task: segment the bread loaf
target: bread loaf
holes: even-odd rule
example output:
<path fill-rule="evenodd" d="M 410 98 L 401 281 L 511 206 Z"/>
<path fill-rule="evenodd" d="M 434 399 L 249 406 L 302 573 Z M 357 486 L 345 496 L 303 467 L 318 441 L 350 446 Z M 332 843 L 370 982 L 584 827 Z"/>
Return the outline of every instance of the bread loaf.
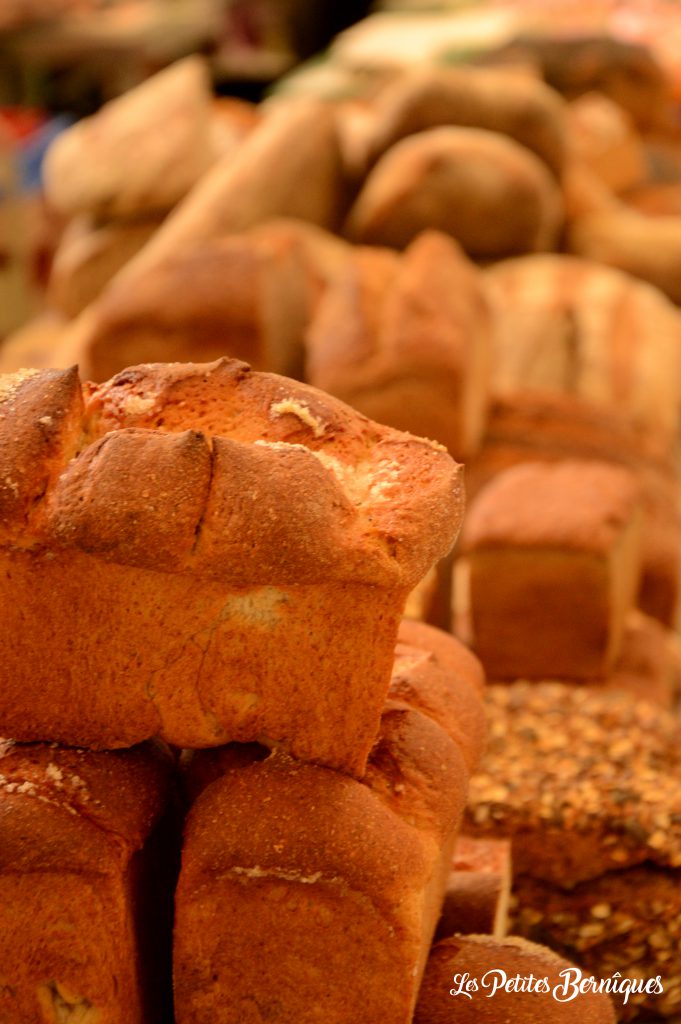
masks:
<path fill-rule="evenodd" d="M 553 464 L 527 463 L 505 471 L 484 488 L 470 507 L 462 537 L 461 549 L 469 569 L 470 615 L 475 649 L 490 679 L 544 678 L 595 679 L 606 674 L 620 654 L 627 614 L 633 606 L 639 583 L 641 517 L 640 494 L 634 477 L 625 470 L 604 463 L 569 461 Z"/>
<path fill-rule="evenodd" d="M 452 678 L 447 687 L 426 673 L 416 676 L 406 667 L 409 695 L 401 681 L 396 695 L 391 692 L 365 778 L 361 783 L 328 769 L 296 763 L 280 754 L 229 769 L 201 792 L 188 817 L 176 906 L 175 947 L 175 1003 L 177 1024 L 274 1021 L 284 1024 L 325 1020 L 340 1024 L 360 1024 L 380 1020 L 388 1024 L 409 1024 L 437 916 L 466 789 L 466 759 L 478 761 L 480 742 L 465 750 L 428 715 L 436 709 L 440 720 L 452 719 L 449 695 L 482 725 L 477 689 Z M 195 761 L 214 760 L 214 752 L 198 753 Z M 413 695 L 420 709 L 408 706 Z"/>
<path fill-rule="evenodd" d="M 485 934 L 458 936 L 442 940 L 434 946 L 429 958 L 414 1018 L 414 1024 L 478 1024 L 504 1024 L 511 1020 L 520 1024 L 538 1024 L 545 1021 L 555 1024 L 614 1024 L 616 1017 L 612 1003 L 605 993 L 586 992 L 575 999 L 559 999 L 553 992 L 571 994 L 570 981 L 574 979 L 574 966 L 548 948 L 514 936 L 500 940 Z M 475 982 L 475 988 L 466 986 L 466 982 Z"/>
<path fill-rule="evenodd" d="M 56 365 L 67 366 L 77 362 L 83 379 L 103 381 L 132 364 L 160 361 L 210 360 L 222 356 L 245 359 L 255 368 L 301 378 L 303 363 L 303 336 L 326 284 L 349 259 L 349 246 L 325 231 L 299 220 L 273 220 L 244 233 L 188 244 L 176 254 L 125 281 L 112 284 L 84 321 L 84 317 L 68 332 L 54 357 Z"/>
<path fill-rule="evenodd" d="M 369 157 L 371 164 L 401 139 L 422 131 L 444 125 L 478 128 L 507 135 L 539 156 L 556 175 L 560 174 L 565 156 L 567 140 L 565 105 L 561 98 L 536 77 L 506 70 L 454 66 L 419 68 L 399 76 L 384 87 L 372 104 L 373 128 L 369 143 Z"/>
<path fill-rule="evenodd" d="M 436 938 L 443 938 L 458 934 L 483 934 L 498 939 L 504 938 L 508 930 L 508 915 L 512 875 L 510 842 L 505 839 L 481 839 L 461 834 L 457 840 L 447 882 L 443 906 L 436 933 Z"/>
<path fill-rule="evenodd" d="M 591 262 L 558 255 L 543 255 L 510 260 L 488 270 L 486 276 L 496 317 L 494 390 L 506 396 L 518 390 L 555 391 L 571 394 L 608 406 L 628 417 L 636 427 L 674 437 L 678 428 L 680 401 L 681 319 L 676 309 L 656 290 L 630 276 Z"/>
<path fill-rule="evenodd" d="M 404 248 L 422 231 L 433 228 L 451 235 L 475 258 L 499 258 L 517 253 L 539 251 L 553 247 L 562 219 L 561 195 L 554 179 L 542 160 L 511 139 L 483 129 L 438 127 L 404 139 L 391 148 L 374 166 L 350 212 L 345 231 L 355 242 Z"/>
<path fill-rule="evenodd" d="M 491 375 L 491 318 L 479 275 L 454 241 L 439 233 L 427 231 L 410 244 L 401 261 L 377 250 L 360 250 L 324 295 L 307 335 L 306 373 L 311 383 L 339 397 L 373 419 L 441 442 L 457 458 L 469 457 L 479 446 L 485 422 Z"/>
<path fill-rule="evenodd" d="M 177 255 L 186 245 L 245 230 L 274 217 L 293 217 L 333 230 L 344 214 L 345 189 L 338 135 L 332 110 L 322 102 L 300 100 L 275 105 L 233 154 L 229 152 L 216 162 L 166 220 L 162 228 L 122 273 L 128 281 L 136 274 Z"/>
<path fill-rule="evenodd" d="M 31 372 L 2 379 L 0 411 L 1 556 L 6 580 L 0 639 L 3 685 L 0 700 L 0 728 L 22 740 L 47 739 L 97 747 L 127 746 L 156 734 L 177 746 L 205 747 L 236 739 L 284 746 L 293 754 L 362 775 L 387 691 L 399 619 L 407 593 L 454 541 L 461 513 L 460 468 L 436 445 L 375 425 L 327 396 L 281 377 L 251 373 L 244 364 L 226 360 L 210 364 L 144 365 L 83 392 L 75 371 Z"/>
<path fill-rule="evenodd" d="M 492 400 L 482 450 L 466 465 L 466 489 L 469 502 L 494 476 L 515 465 L 530 461 L 556 462 L 572 458 L 607 461 L 634 471 L 640 485 L 643 517 L 641 582 L 636 602 L 642 610 L 667 625 L 674 624 L 678 601 L 681 554 L 681 525 L 679 501 L 679 482 L 674 443 L 668 435 L 638 430 L 622 412 L 567 394 L 520 390 Z"/>
<path fill-rule="evenodd" d="M 620 975 L 645 981 L 659 976 L 663 991 L 633 992 L 626 1006 L 618 999 L 619 1019 L 675 1017 L 681 998 L 681 975 L 677 953 L 681 939 L 679 872 L 681 863 L 681 728 L 677 717 L 647 701 L 635 700 L 632 695 L 557 684 L 516 682 L 510 686 L 489 686 L 486 699 L 491 737 L 480 771 L 472 779 L 466 827 L 478 836 L 511 837 L 515 870 L 513 931 L 535 940 L 540 938 L 575 961 L 589 975 L 604 978 Z"/>
<path fill-rule="evenodd" d="M 162 222 L 158 217 L 102 224 L 93 223 L 89 217 L 74 218 L 65 232 L 55 253 L 48 284 L 48 303 L 67 317 L 75 317 L 97 298 L 111 278 L 144 246 Z"/>
<path fill-rule="evenodd" d="M 2 741 L 0 748 L 0 895 L 4 921 L 0 936 L 0 1019 L 15 1024 L 76 1021 L 118 1024 L 166 1024 L 170 1010 L 170 963 L 171 879 L 172 852 L 166 844 L 163 865 L 151 835 L 162 814 L 169 788 L 169 763 L 149 749 L 101 754 L 43 744 L 24 746 Z M 166 880 L 166 898 L 157 902 L 154 892 L 159 877 Z"/>
<path fill-rule="evenodd" d="M 129 92 L 105 105 L 96 115 L 78 122 L 57 138 L 47 153 L 44 168 L 44 185 L 47 199 L 59 212 L 68 216 L 84 213 L 107 219 L 166 211 L 182 198 L 206 171 L 214 159 L 211 131 L 211 100 L 206 63 L 201 57 L 193 56 L 172 65 Z"/>

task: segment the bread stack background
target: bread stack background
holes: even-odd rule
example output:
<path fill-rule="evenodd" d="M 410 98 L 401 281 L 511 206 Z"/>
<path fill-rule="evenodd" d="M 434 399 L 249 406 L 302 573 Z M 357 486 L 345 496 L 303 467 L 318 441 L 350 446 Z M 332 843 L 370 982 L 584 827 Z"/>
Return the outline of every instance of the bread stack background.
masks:
<path fill-rule="evenodd" d="M 443 978 L 488 964 L 558 969 L 523 941 L 543 942 L 590 973 L 662 978 L 664 992 L 613 1000 L 619 1019 L 681 1014 L 678 956 L 678 646 L 676 634 L 680 545 L 677 448 L 681 390 L 681 320 L 676 305 L 678 139 L 665 80 L 654 76 L 656 120 L 615 88 L 565 99 L 527 68 L 424 68 L 375 84 L 359 98 L 331 103 L 309 98 L 223 108 L 221 132 L 199 61 L 178 65 L 71 130 L 55 146 L 46 166 L 47 197 L 72 222 L 54 265 L 50 293 L 61 318 L 36 352 L 30 331 L 4 343 L 1 364 L 61 368 L 3 379 L 2 506 L 8 569 L 1 730 L 19 740 L 3 758 L 7 813 L 22 815 L 31 798 L 58 816 L 66 850 L 78 842 L 66 826 L 96 827 L 115 839 L 110 876 L 127 939 L 117 949 L 125 986 L 80 974 L 89 945 L 65 958 L 63 936 L 87 927 L 61 910 L 48 925 L 27 924 L 26 950 L 50 936 L 49 968 L 32 952 L 20 981 L 0 989 L 12 1013 L 58 1021 L 105 1006 L 112 1020 L 155 1019 L 143 1002 L 170 958 L 169 925 L 160 965 L 138 963 L 132 918 L 137 881 L 154 861 L 158 833 L 179 835 L 165 796 L 176 768 L 165 753 L 99 753 L 155 737 L 196 752 L 181 758 L 189 811 L 175 907 L 175 1012 L 177 1021 L 442 1021 L 456 1018 Z M 471 644 L 491 681 L 486 698 L 492 740 L 472 786 L 464 837 L 455 851 L 469 774 L 481 755 L 480 670 L 457 641 L 422 625 L 398 624 L 410 591 L 409 610 Z M 119 836 L 118 806 L 98 794 L 120 763 L 143 780 Z M 459 548 L 448 556 L 462 510 L 446 452 L 465 463 L 469 508 Z M 222 355 L 306 381 L 354 407 L 360 416 L 303 384 L 252 374 Z M 537 1006 L 525 999 L 484 1002 L 490 1021 Z M 439 935 L 482 930 L 487 939 L 448 940 L 425 962 L 443 902 Z M 544 1013 L 587 1012 L 613 1019 L 606 1001 L 562 1007 L 553 1000 Z M 62 876 L 68 855 L 51 851 L 27 869 Z M 166 922 L 172 881 L 165 880 L 153 912 Z M 503 918 L 512 864 L 514 881 L 510 945 Z M 84 752 L 21 745 L 37 740 L 92 747 Z M 546 55 L 533 54 L 546 79 L 561 81 Z M 38 621 L 46 641 L 39 651 L 27 626 Z M 91 884 L 98 853 L 77 869 Z M 140 138 L 139 166 L 128 159 L 130 138 Z M 369 424 L 362 415 L 431 443 Z M 170 130 L 159 139 L 159 102 Z"/>

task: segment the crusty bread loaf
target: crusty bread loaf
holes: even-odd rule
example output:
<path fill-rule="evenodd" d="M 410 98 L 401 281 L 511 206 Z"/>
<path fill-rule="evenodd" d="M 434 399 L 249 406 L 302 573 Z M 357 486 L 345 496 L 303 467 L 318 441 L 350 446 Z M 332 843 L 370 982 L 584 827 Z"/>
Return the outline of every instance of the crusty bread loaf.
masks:
<path fill-rule="evenodd" d="M 539 156 L 557 176 L 562 170 L 566 148 L 565 102 L 538 78 L 504 69 L 461 67 L 421 67 L 403 74 L 387 84 L 372 103 L 373 126 L 368 145 L 371 164 L 402 138 L 435 127 L 445 125 L 479 128 L 507 135 Z"/>
<path fill-rule="evenodd" d="M 508 913 L 511 889 L 512 871 L 510 841 L 506 839 L 486 838 L 476 838 L 463 834 L 458 837 L 447 882 L 441 915 L 437 927 L 436 938 L 443 938 L 457 934 L 484 934 L 501 940 L 508 933 Z"/>
<path fill-rule="evenodd" d="M 155 861 L 149 837 L 160 818 L 168 793 L 169 763 L 149 749 L 101 754 L 43 744 L 23 746 L 0 740 L 0 898 L 4 923 L 0 933 L 0 1020 L 14 1024 L 73 1022 L 112 1024 L 166 1024 L 170 1008 L 169 935 L 172 881 L 167 867 Z M 153 891 L 158 877 L 167 878 L 166 905 L 154 905 Z"/>
<path fill-rule="evenodd" d="M 208 361 L 223 355 L 246 360 L 255 368 L 301 378 L 303 363 L 303 336 L 325 285 L 349 259 L 350 246 L 324 230 L 298 220 L 273 220 L 243 233 L 187 244 L 181 251 L 127 280 L 112 283 L 100 300 L 65 336 L 52 365 L 67 366 L 77 362 L 84 380 L 104 381 L 131 364 L 161 361 Z"/>
<path fill-rule="evenodd" d="M 244 230 L 273 217 L 294 217 L 333 230 L 344 214 L 345 190 L 338 136 L 333 113 L 326 103 L 300 100 L 275 105 L 234 153 L 228 153 L 216 162 L 166 220 L 161 229 L 121 273 L 128 281 L 135 274 L 176 255 L 188 244 Z"/>
<path fill-rule="evenodd" d="M 679 590 L 679 568 L 681 564 L 681 516 L 676 448 L 668 435 L 638 430 L 623 413 L 610 406 L 600 405 L 569 394 L 522 390 L 497 397 L 491 402 L 485 438 L 481 450 L 466 466 L 466 490 L 469 503 L 486 483 L 499 473 L 517 464 L 530 461 L 556 462 L 572 458 L 601 460 L 626 467 L 635 473 L 640 484 L 643 515 L 641 580 L 637 603 L 642 610 L 667 625 L 675 624 Z"/>
<path fill-rule="evenodd" d="M 307 335 L 306 374 L 311 383 L 333 394 L 377 421 L 440 441 L 457 458 L 467 457 L 478 448 L 484 428 L 491 376 L 491 318 L 479 274 L 454 241 L 437 232 L 425 232 L 409 245 L 401 261 L 379 250 L 361 249 L 324 295 Z"/>
<path fill-rule="evenodd" d="M 606 994 L 586 991 L 577 998 L 568 998 L 574 991 L 570 983 L 581 979 L 572 964 L 547 948 L 514 936 L 501 940 L 483 934 L 458 936 L 442 940 L 433 947 L 428 961 L 414 1019 L 414 1024 L 502 1024 L 512 1021 L 521 1024 L 613 1024 L 616 1019 L 613 1004 Z"/>
<path fill-rule="evenodd" d="M 389 680 L 399 619 L 407 593 L 454 541 L 461 514 L 460 468 L 436 445 L 374 424 L 317 390 L 225 360 L 210 364 L 144 365 L 83 393 L 75 371 L 47 371 L 2 378 L 0 393 L 0 554 L 6 579 L 0 636 L 3 683 L 0 699 L 0 729 L 23 740 L 43 738 L 98 747 L 126 746 L 156 734 L 177 746 L 213 746 L 233 739 L 283 745 L 295 755 L 361 774 L 376 731 Z"/>
<path fill-rule="evenodd" d="M 457 239 L 470 256 L 484 258 L 496 258 L 552 248 L 563 216 L 560 192 L 550 171 L 535 154 L 507 137 L 481 129 L 440 126 L 399 141 L 375 164 L 350 212 L 346 227 L 349 237 L 358 242 L 404 248 L 418 233 L 429 228 L 444 231 Z"/>
<path fill-rule="evenodd" d="M 667 129 L 675 123 L 670 82 L 651 51 L 639 43 L 607 34 L 592 34 L 571 31 L 521 35 L 496 54 L 506 60 L 526 61 L 540 70 L 546 82 L 567 98 L 574 98 L 595 90 L 604 94 L 627 111 L 640 130 Z"/>
<path fill-rule="evenodd" d="M 78 122 L 57 138 L 47 153 L 44 168 L 44 183 L 47 199 L 59 212 L 68 216 L 86 212 L 105 219 L 167 211 L 182 198 L 211 165 L 215 155 L 211 132 L 211 96 L 206 62 L 197 55 L 185 59 L 160 72 L 131 91 L 105 105 L 96 115 Z"/>
<path fill-rule="evenodd" d="M 469 572 L 469 605 L 474 647 L 490 679 L 542 678 L 590 679 L 604 677 L 620 654 L 627 614 L 633 606 L 639 583 L 641 519 L 640 492 L 633 474 L 605 463 L 568 461 L 552 464 L 528 463 L 514 467 L 493 479 L 470 506 L 460 546 Z"/>
<path fill-rule="evenodd" d="M 146 244 L 161 223 L 159 217 L 99 224 L 86 217 L 78 217 L 71 222 L 64 234 L 55 253 L 48 283 L 48 303 L 67 317 L 75 317 L 97 298 L 111 278 Z"/>
<path fill-rule="evenodd" d="M 274 1021 L 284 1024 L 333 1020 L 334 1024 L 409 1023 L 437 917 L 466 789 L 466 759 L 475 764 L 481 751 L 481 708 L 477 687 L 453 676 L 448 684 L 419 665 L 417 673 L 402 665 L 397 693 L 391 692 L 365 778 L 361 783 L 328 769 L 296 763 L 280 754 L 246 764 L 233 764 L 201 792 L 188 817 L 176 903 L 175 948 L 175 1005 L 178 1024 Z M 432 710 L 441 721 L 454 721 L 449 698 L 478 721 L 478 741 L 463 747 L 429 716 Z M 205 751 L 195 755 L 194 763 L 215 762 L 221 752 Z"/>
<path fill-rule="evenodd" d="M 611 406 L 641 428 L 676 435 L 681 404 L 681 318 L 677 310 L 655 289 L 633 277 L 592 262 L 559 255 L 522 257 L 493 267 L 485 274 L 494 308 L 498 309 L 495 355 L 494 391 L 508 395 L 518 390 L 559 391 Z"/>

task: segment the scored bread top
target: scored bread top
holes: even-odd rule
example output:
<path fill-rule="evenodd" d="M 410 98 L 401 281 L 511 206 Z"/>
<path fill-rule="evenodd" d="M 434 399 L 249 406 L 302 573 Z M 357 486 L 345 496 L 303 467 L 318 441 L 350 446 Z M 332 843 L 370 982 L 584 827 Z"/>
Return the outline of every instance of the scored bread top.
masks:
<path fill-rule="evenodd" d="M 298 583 L 338 580 L 411 588 L 452 545 L 459 530 L 463 501 L 461 469 L 438 444 L 378 425 L 316 389 L 270 374 L 252 372 L 246 364 L 223 358 L 209 364 L 147 364 L 126 370 L 104 384 L 81 386 L 76 370 L 21 371 L 0 380 L 0 541 L 16 549 L 76 549 L 123 564 L 222 579 L 236 585 Z"/>

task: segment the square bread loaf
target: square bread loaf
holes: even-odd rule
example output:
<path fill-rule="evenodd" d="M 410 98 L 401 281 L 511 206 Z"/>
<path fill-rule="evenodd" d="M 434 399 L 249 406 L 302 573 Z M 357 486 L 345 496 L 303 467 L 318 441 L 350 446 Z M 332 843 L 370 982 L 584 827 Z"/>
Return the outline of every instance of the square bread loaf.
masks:
<path fill-rule="evenodd" d="M 3 580 L 0 617 L 0 732 L 24 741 L 49 740 L 97 748 L 126 747 L 154 736 L 180 747 L 209 747 L 236 740 L 283 747 L 293 755 L 361 775 L 376 734 L 389 683 L 399 619 L 409 590 L 451 546 L 458 532 L 462 502 L 460 469 L 440 446 L 375 424 L 317 390 L 273 375 L 253 373 L 244 363 L 222 360 L 211 364 L 148 364 L 128 370 L 102 385 L 82 387 L 75 370 L 27 371 L 0 379 L 0 563 Z"/>
<path fill-rule="evenodd" d="M 363 782 L 324 767 L 297 762 L 283 754 L 252 751 L 249 759 L 240 745 L 196 753 L 188 770 L 188 783 L 196 798 L 187 821 L 176 904 L 174 951 L 175 1008 L 177 1024 L 318 1024 L 410 1024 L 422 973 L 440 910 L 469 777 L 481 754 L 485 735 L 478 666 L 453 638 L 442 635 L 439 650 L 427 650 L 432 629 L 410 625 L 400 647 L 379 734 Z"/>
<path fill-rule="evenodd" d="M 170 947 L 172 860 L 166 847 L 164 868 L 158 854 L 161 832 L 154 831 L 162 816 L 169 790 L 170 759 L 150 748 L 111 753 L 68 749 L 46 744 L 22 745 L 0 740 L 0 903 L 4 915 L 0 936 L 0 1021 L 11 1024 L 167 1024 L 170 1005 Z"/>
<path fill-rule="evenodd" d="M 490 481 L 471 505 L 463 535 L 464 572 L 467 576 L 468 606 L 474 647 L 490 679 L 546 678 L 561 679 L 594 679 L 606 676 L 621 651 L 627 613 L 633 608 L 640 577 L 641 507 L 637 479 L 627 470 L 604 463 L 567 460 L 556 464 L 528 463 L 511 468 Z"/>

